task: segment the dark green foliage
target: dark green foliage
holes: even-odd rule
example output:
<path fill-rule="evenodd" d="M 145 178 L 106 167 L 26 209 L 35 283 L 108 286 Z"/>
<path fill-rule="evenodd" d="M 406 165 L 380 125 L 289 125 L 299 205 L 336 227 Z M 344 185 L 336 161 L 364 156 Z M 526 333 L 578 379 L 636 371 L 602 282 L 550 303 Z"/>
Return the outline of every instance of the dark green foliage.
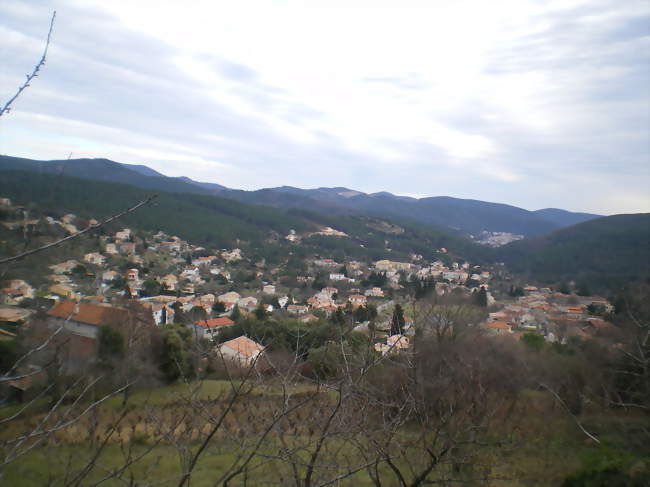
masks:
<path fill-rule="evenodd" d="M 0 340 L 0 373 L 4 373 L 10 370 L 19 358 L 18 346 L 16 340 Z"/>
<path fill-rule="evenodd" d="M 639 214 L 617 215 L 595 219 L 570 227 L 562 229 L 541 237 L 514 242 L 497 250 L 498 259 L 504 261 L 512 271 L 529 274 L 538 280 L 552 282 L 574 279 L 579 283 L 589 284 L 589 288 L 582 291 L 596 291 L 615 289 L 632 280 L 642 280 L 650 276 L 650 213 Z"/>
<path fill-rule="evenodd" d="M 521 338 L 521 342 L 531 349 L 536 351 L 540 351 L 544 348 L 545 342 L 544 337 L 535 333 L 526 332 Z"/>
<path fill-rule="evenodd" d="M 108 365 L 112 360 L 121 359 L 124 354 L 124 337 L 119 331 L 107 325 L 104 325 L 100 327 L 98 338 L 98 356 L 101 362 Z"/>
<path fill-rule="evenodd" d="M 155 296 L 160 294 L 161 288 L 160 283 L 154 279 L 149 279 L 143 282 L 143 291 L 140 293 L 144 296 Z"/>
<path fill-rule="evenodd" d="M 488 305 L 487 290 L 483 287 L 482 287 L 478 289 L 480 290 L 474 292 L 472 297 L 473 299 L 474 304 L 480 307 L 486 308 Z"/>
<path fill-rule="evenodd" d="M 509 287 L 508 295 L 512 297 L 517 297 L 524 296 L 524 291 L 522 287 L 520 286 L 515 286 L 513 285 Z"/>
<path fill-rule="evenodd" d="M 193 338 L 190 331 L 186 327 L 175 325 L 164 325 L 162 331 L 162 344 L 160 352 L 160 367 L 164 377 L 167 382 L 173 382 L 182 377 L 189 378 L 194 377 L 194 367 L 192 359 L 192 350 Z"/>
<path fill-rule="evenodd" d="M 262 303 L 261 302 L 255 310 L 254 314 L 257 319 L 261 321 L 265 320 L 269 315 L 265 309 Z"/>
<path fill-rule="evenodd" d="M 355 322 L 362 322 L 374 320 L 377 316 L 377 310 L 375 306 L 370 304 L 366 306 L 360 306 L 354 310 L 353 315 Z"/>
<path fill-rule="evenodd" d="M 362 285 L 365 287 L 382 287 L 386 284 L 387 280 L 386 273 L 384 272 L 377 272 L 372 271 L 367 278 L 362 281 Z"/>
<path fill-rule="evenodd" d="M 395 335 L 402 334 L 404 329 L 405 324 L 405 320 L 403 310 L 400 304 L 396 304 L 394 310 L 391 321 L 390 335 Z"/>
<path fill-rule="evenodd" d="M 237 306 L 236 303 L 231 312 L 230 319 L 233 321 L 238 322 L 241 317 L 241 312 L 239 309 L 238 304 Z"/>

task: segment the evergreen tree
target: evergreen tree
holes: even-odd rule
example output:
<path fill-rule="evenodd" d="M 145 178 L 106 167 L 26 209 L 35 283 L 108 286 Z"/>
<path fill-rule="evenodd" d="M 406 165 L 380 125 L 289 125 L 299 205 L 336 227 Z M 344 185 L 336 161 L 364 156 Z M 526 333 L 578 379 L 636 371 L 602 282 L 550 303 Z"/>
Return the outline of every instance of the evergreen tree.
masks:
<path fill-rule="evenodd" d="M 473 300 L 476 305 L 480 307 L 487 307 L 488 305 L 488 300 L 486 288 L 482 287 L 480 289 L 473 294 Z"/>
<path fill-rule="evenodd" d="M 396 304 L 391 321 L 391 327 L 390 334 L 395 335 L 402 334 L 404 329 L 405 323 L 404 315 L 403 310 L 400 304 Z"/>

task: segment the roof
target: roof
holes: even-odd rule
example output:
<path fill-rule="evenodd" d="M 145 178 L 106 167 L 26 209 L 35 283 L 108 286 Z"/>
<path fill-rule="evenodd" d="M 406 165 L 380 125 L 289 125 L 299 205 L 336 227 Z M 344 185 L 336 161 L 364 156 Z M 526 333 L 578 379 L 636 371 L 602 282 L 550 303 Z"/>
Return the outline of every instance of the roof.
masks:
<path fill-rule="evenodd" d="M 511 329 L 511 326 L 504 322 L 500 321 L 492 321 L 494 322 L 490 322 L 486 325 L 490 328 L 501 329 L 507 329 L 507 330 Z"/>
<path fill-rule="evenodd" d="M 263 346 L 245 336 L 241 336 L 232 340 L 222 343 L 221 346 L 225 346 L 235 351 L 241 355 L 249 358 L 253 356 L 256 352 L 258 353 L 264 350 Z"/>
<path fill-rule="evenodd" d="M 216 318 L 205 320 L 201 320 L 195 323 L 195 325 L 200 327 L 204 329 L 211 329 L 220 327 L 225 326 L 233 325 L 235 321 L 233 321 L 227 317 L 219 317 L 221 318 Z"/>
<path fill-rule="evenodd" d="M 68 299 L 57 304 L 46 313 L 50 316 L 58 318 L 62 318 L 87 324 L 98 326 L 121 320 L 125 320 L 128 315 L 128 311 L 124 309 L 87 303 L 77 303 Z"/>

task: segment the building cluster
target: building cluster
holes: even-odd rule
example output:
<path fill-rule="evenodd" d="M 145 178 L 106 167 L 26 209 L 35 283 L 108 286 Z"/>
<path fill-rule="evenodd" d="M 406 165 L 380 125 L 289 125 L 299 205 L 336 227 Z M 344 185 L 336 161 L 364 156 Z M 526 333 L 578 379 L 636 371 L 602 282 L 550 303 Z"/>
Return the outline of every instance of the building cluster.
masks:
<path fill-rule="evenodd" d="M 487 329 L 496 334 L 513 334 L 520 335 L 526 332 L 534 332 L 544 336 L 548 342 L 565 342 L 568 337 L 577 336 L 584 338 L 596 336 L 610 331 L 613 325 L 602 318 L 613 311 L 613 307 L 605 298 L 594 296 L 584 296 L 568 295 L 553 291 L 549 288 L 538 288 L 534 286 L 526 286 L 524 290 L 525 294 L 512 303 L 507 304 L 497 311 L 490 313 L 488 320 L 483 324 Z"/>

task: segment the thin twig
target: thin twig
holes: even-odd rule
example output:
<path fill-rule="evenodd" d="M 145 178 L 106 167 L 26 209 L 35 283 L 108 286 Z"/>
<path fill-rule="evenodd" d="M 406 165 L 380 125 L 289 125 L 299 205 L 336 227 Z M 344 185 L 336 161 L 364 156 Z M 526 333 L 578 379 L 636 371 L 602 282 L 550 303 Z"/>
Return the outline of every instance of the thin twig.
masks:
<path fill-rule="evenodd" d="M 56 15 L 56 11 L 53 11 L 44 51 L 40 61 L 36 65 L 31 74 L 26 75 L 26 80 L 23 85 L 21 85 L 16 93 L 0 110 L 0 116 L 9 113 L 11 109 L 10 106 L 22 93 L 26 88 L 30 86 L 30 82 L 37 77 L 40 70 L 45 64 L 51 36 Z"/>
<path fill-rule="evenodd" d="M 91 225 L 84 229 L 61 239 L 38 248 L 27 251 L 17 255 L 0 260 L 0 265 L 15 261 L 56 246 L 66 242 L 86 233 L 97 229 L 125 215 L 134 211 L 147 204 L 158 196 L 155 194 L 140 202 L 134 206 L 97 224 Z"/>

